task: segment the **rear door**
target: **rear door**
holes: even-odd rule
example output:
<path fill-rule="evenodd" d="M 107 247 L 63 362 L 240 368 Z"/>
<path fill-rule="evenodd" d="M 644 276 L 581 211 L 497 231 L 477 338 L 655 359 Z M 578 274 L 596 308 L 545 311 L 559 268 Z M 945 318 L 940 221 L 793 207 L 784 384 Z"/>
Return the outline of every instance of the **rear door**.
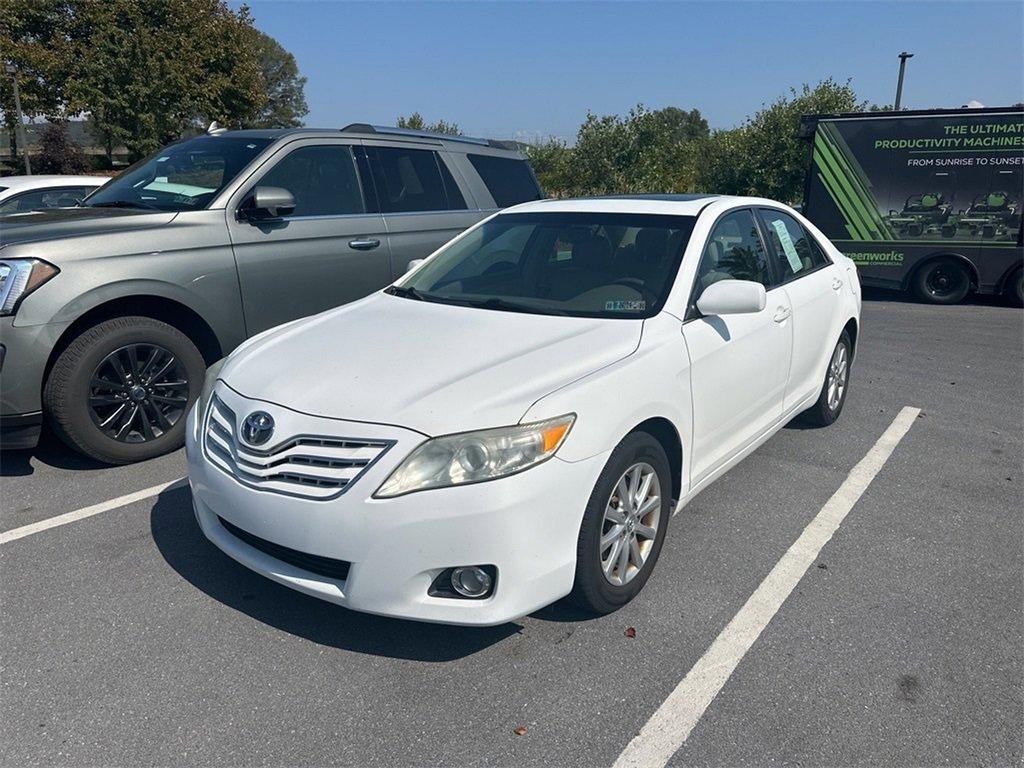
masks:
<path fill-rule="evenodd" d="M 823 381 L 824 367 L 838 338 L 840 294 L 848 276 L 832 262 L 818 243 L 793 216 L 778 209 L 762 208 L 758 212 L 763 226 L 776 276 L 792 307 L 792 327 L 793 339 L 792 362 L 783 407 L 788 409 L 819 390 Z"/>
<path fill-rule="evenodd" d="M 388 284 L 392 279 L 391 263 L 383 217 L 367 201 L 363 179 L 356 161 L 358 143 L 327 139 L 309 139 L 286 144 L 233 195 L 227 211 L 227 222 L 237 263 L 247 329 L 250 335 L 299 317 L 310 315 L 358 299 Z M 238 211 L 256 186 L 281 187 L 291 192 L 297 204 L 293 214 L 268 221 L 251 222 L 238 218 Z"/>
<path fill-rule="evenodd" d="M 363 141 L 380 211 L 384 218 L 390 252 L 392 277 L 403 275 L 409 261 L 425 257 L 483 217 L 483 213 L 467 203 L 467 192 L 460 188 L 447 161 L 447 153 L 438 146 L 367 139 Z"/>
<path fill-rule="evenodd" d="M 780 286 L 774 286 L 767 252 L 752 210 L 740 209 L 724 213 L 715 224 L 706 242 L 691 295 L 690 308 L 683 330 L 691 360 L 691 387 L 693 402 L 693 436 L 691 483 L 699 482 L 773 426 L 781 418 L 792 349 L 791 309 L 786 291 Z M 715 282 L 727 279 L 750 280 L 764 284 L 767 291 L 767 305 L 761 312 L 718 316 L 703 316 L 694 309 L 702 291 Z"/>

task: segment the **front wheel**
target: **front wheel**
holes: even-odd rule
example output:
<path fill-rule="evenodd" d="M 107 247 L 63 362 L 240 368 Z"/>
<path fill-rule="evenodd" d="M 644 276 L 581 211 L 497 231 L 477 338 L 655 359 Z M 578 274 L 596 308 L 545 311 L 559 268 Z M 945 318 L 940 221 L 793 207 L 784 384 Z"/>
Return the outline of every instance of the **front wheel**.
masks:
<path fill-rule="evenodd" d="M 634 432 L 627 436 L 612 453 L 593 490 L 586 509 L 578 540 L 575 582 L 570 599 L 585 610 L 598 614 L 611 613 L 631 600 L 640 592 L 653 570 L 663 543 L 671 510 L 672 479 L 665 451 L 655 438 L 644 432 Z"/>
<path fill-rule="evenodd" d="M 68 345 L 58 357 L 48 377 L 43 395 L 44 405 L 53 429 L 69 446 L 94 459 L 111 464 L 124 464 L 158 456 L 180 447 L 184 441 L 185 415 L 201 390 L 206 364 L 195 345 L 182 333 L 170 325 L 149 317 L 122 317 L 105 321 L 84 331 Z"/>
<path fill-rule="evenodd" d="M 833 351 L 818 398 L 815 404 L 801 415 L 801 419 L 808 424 L 821 427 L 830 425 L 836 421 L 842 411 L 848 391 L 852 344 L 848 334 L 844 329 Z"/>
<path fill-rule="evenodd" d="M 943 258 L 925 265 L 916 272 L 912 284 L 916 295 L 925 302 L 937 304 L 957 304 L 967 296 L 971 286 L 971 280 L 967 268 L 957 260 L 949 258 Z"/>

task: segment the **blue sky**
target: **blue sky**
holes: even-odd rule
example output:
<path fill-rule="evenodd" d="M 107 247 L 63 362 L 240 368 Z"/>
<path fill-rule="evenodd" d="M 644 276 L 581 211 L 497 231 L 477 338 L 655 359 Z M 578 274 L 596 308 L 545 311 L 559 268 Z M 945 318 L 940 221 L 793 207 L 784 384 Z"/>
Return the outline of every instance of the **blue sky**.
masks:
<path fill-rule="evenodd" d="M 332 127 L 354 122 L 393 124 L 397 116 L 419 110 L 428 120 L 442 118 L 457 122 L 466 134 L 500 138 L 556 135 L 571 140 L 588 109 L 600 114 L 623 113 L 640 101 L 652 109 L 670 105 L 700 109 L 712 127 L 730 127 L 792 86 L 829 77 L 851 80 L 860 97 L 879 103 L 892 103 L 900 50 L 917 54 L 908 64 L 903 106 L 919 108 L 960 106 L 972 98 L 994 107 L 1024 100 L 1024 2 L 665 2 L 311 2 L 307 0 L 249 0 L 255 23 L 294 54 L 307 78 L 308 126 Z"/>

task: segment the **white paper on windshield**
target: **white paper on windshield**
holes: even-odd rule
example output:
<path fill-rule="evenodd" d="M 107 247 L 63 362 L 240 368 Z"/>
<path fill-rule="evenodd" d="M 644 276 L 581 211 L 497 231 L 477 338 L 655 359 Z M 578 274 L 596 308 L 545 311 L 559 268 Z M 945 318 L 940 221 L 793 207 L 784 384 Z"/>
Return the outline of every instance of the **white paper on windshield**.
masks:
<path fill-rule="evenodd" d="M 778 236 L 786 257 L 793 272 L 796 273 L 804 268 L 783 220 L 774 220 L 771 223 Z"/>

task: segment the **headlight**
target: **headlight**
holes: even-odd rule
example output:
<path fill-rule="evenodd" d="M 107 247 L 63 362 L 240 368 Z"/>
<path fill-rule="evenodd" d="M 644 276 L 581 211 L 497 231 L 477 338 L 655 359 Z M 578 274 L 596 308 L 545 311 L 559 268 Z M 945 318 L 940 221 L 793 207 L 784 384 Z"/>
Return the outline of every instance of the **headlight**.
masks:
<path fill-rule="evenodd" d="M 223 366 L 227 358 L 223 358 L 210 365 L 207 369 L 203 387 L 199 397 L 196 402 L 196 408 L 197 424 L 202 421 L 204 413 L 205 406 L 208 402 L 219 373 Z"/>
<path fill-rule="evenodd" d="M 0 261 L 0 317 L 13 314 L 21 300 L 34 290 L 60 272 L 57 268 L 43 261 L 35 259 L 13 259 Z"/>
<path fill-rule="evenodd" d="M 373 496 L 380 498 L 389 498 L 421 490 L 453 486 L 492 480 L 513 474 L 538 464 L 554 455 L 568 433 L 575 419 L 574 413 L 544 421 L 439 437 L 428 440 L 413 451 L 394 471 Z"/>

